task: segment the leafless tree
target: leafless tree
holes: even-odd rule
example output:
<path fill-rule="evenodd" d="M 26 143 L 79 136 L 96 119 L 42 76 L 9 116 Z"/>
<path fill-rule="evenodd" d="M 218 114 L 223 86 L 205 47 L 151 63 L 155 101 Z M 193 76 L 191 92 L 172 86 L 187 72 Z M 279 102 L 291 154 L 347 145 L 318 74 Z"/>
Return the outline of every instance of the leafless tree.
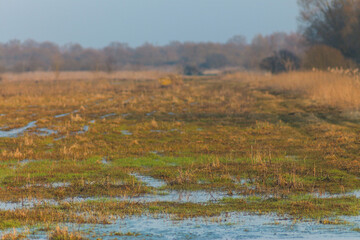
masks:
<path fill-rule="evenodd" d="M 360 0 L 297 0 L 300 7 L 300 15 L 299 19 L 301 23 L 301 29 L 304 35 L 311 44 L 323 44 L 340 50 L 345 56 L 353 59 L 358 62 L 360 62 Z"/>

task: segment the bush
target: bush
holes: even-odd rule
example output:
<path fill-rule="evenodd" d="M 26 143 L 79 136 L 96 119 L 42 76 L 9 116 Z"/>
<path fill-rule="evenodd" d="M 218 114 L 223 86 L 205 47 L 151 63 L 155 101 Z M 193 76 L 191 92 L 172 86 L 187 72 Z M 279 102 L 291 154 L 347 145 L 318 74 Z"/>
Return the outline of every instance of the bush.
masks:
<path fill-rule="evenodd" d="M 303 63 L 303 67 L 307 69 L 311 69 L 314 68 L 324 70 L 328 69 L 329 67 L 332 68 L 340 67 L 345 68 L 350 68 L 355 66 L 355 65 L 350 59 L 346 59 L 340 51 L 334 48 L 324 45 L 315 45 L 308 50 L 305 55 Z"/>
<path fill-rule="evenodd" d="M 202 75 L 202 73 L 199 68 L 195 65 L 185 65 L 183 68 L 183 74 L 189 76 Z"/>
<path fill-rule="evenodd" d="M 222 54 L 211 54 L 207 56 L 205 62 L 201 64 L 201 67 L 204 68 L 209 69 L 213 69 L 222 68 L 226 66 L 229 62 L 226 56 Z"/>
<path fill-rule="evenodd" d="M 268 57 L 262 60 L 260 64 L 260 68 L 267 71 L 271 71 L 273 73 L 277 73 L 290 71 L 299 69 L 300 67 L 300 59 L 293 53 L 287 50 L 281 50 L 279 51 L 274 53 L 274 55 L 270 57 Z"/>

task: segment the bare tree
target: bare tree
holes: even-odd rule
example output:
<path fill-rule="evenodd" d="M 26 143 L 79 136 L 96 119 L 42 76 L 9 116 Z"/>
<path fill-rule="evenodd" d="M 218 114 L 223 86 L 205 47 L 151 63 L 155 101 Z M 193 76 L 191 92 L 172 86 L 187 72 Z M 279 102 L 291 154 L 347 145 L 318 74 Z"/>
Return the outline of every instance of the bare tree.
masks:
<path fill-rule="evenodd" d="M 297 0 L 300 7 L 300 14 L 301 28 L 304 35 L 309 42 L 313 44 L 324 44 L 340 50 L 345 56 L 360 62 L 360 0 Z"/>

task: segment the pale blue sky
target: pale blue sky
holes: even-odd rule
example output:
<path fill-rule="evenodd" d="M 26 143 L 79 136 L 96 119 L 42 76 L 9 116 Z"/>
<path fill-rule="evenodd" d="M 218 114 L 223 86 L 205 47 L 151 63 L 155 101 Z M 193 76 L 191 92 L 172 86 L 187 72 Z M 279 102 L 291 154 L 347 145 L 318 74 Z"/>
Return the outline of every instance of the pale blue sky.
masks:
<path fill-rule="evenodd" d="M 298 11 L 296 0 L 0 0 L 0 42 L 6 42 L 12 39 L 26 40 L 30 38 L 39 41 L 51 41 L 61 44 L 76 42 L 88 47 L 103 47 L 114 41 L 127 43 L 131 46 L 138 46 L 146 42 L 158 45 L 164 45 L 174 40 L 181 41 L 202 41 L 225 42 L 234 35 L 244 35 L 249 40 L 257 34 L 269 34 L 277 31 L 296 32 Z"/>

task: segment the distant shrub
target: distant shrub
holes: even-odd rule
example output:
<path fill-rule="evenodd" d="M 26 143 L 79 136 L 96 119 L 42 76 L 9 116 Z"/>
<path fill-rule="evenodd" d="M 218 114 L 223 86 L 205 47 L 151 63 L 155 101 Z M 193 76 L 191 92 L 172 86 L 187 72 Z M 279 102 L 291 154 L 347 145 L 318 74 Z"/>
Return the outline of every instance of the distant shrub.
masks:
<path fill-rule="evenodd" d="M 300 58 L 298 57 L 293 53 L 287 50 L 281 50 L 279 51 L 274 53 L 274 55 L 266 58 L 261 61 L 260 64 L 260 68 L 267 71 L 271 71 L 273 73 L 287 72 L 288 71 L 296 70 L 300 68 Z"/>
<path fill-rule="evenodd" d="M 202 73 L 198 66 L 194 65 L 185 65 L 183 68 L 183 74 L 189 76 L 203 75 L 202 74 Z"/>
<path fill-rule="evenodd" d="M 329 68 L 337 68 L 335 67 L 350 68 L 355 66 L 355 65 L 350 59 L 346 59 L 340 51 L 334 48 L 324 45 L 316 45 L 312 47 L 306 52 L 303 62 L 303 67 L 307 69 L 311 69 L 314 68 L 318 69 L 325 70 Z"/>
<path fill-rule="evenodd" d="M 201 64 L 201 67 L 204 68 L 209 69 L 213 69 L 222 68 L 226 66 L 229 62 L 227 58 L 224 54 L 211 54 L 207 56 L 205 62 Z"/>

